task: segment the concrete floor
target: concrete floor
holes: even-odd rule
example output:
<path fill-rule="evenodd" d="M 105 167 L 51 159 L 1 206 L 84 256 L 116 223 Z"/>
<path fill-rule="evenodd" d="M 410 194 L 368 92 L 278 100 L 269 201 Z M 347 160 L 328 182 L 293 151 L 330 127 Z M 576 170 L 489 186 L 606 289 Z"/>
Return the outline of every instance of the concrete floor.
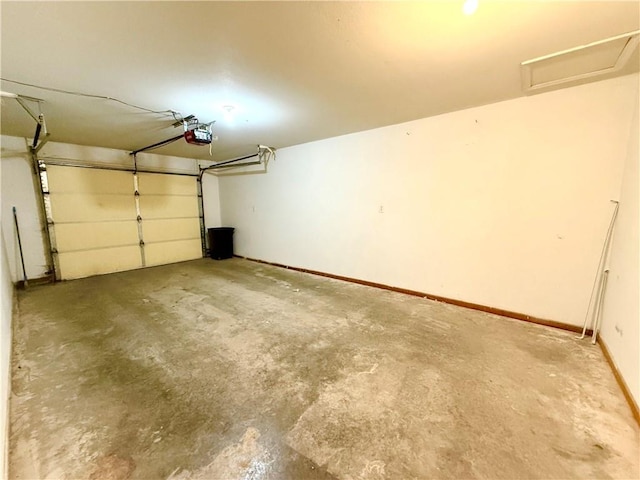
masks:
<path fill-rule="evenodd" d="M 223 479 L 602 478 L 639 478 L 639 430 L 598 347 L 575 340 L 577 335 L 422 299 L 235 259 L 222 261 L 202 260 L 31 288 L 20 293 L 14 340 L 10 473 L 12 479 Z"/>

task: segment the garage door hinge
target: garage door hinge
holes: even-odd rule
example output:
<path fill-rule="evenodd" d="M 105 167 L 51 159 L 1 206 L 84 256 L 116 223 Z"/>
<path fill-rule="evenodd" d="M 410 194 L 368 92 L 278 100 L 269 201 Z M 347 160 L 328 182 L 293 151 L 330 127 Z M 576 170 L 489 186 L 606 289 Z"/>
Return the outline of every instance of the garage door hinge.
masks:
<path fill-rule="evenodd" d="M 56 248 L 52 248 L 54 249 L 51 249 L 51 253 L 56 254 L 58 254 L 59 253 L 57 249 Z"/>
<path fill-rule="evenodd" d="M 140 196 L 140 194 L 138 190 L 135 190 L 134 195 L 135 196 Z"/>
<path fill-rule="evenodd" d="M 142 248 L 145 244 L 143 240 L 140 240 L 139 244 Z"/>
<path fill-rule="evenodd" d="M 137 221 L 140 222 L 142 221 L 142 218 L 139 214 L 137 217 Z"/>

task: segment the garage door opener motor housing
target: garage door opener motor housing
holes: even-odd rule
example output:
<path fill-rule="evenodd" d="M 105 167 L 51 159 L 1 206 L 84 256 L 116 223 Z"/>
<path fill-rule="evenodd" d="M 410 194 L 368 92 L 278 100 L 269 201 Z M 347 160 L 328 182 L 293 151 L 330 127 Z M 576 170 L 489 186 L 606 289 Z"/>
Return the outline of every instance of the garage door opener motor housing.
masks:
<path fill-rule="evenodd" d="M 184 127 L 184 137 L 187 143 L 197 145 L 207 145 L 211 144 L 213 139 L 212 128 L 213 122 L 206 124 L 200 124 L 197 119 L 193 118 L 192 119 L 183 121 Z"/>

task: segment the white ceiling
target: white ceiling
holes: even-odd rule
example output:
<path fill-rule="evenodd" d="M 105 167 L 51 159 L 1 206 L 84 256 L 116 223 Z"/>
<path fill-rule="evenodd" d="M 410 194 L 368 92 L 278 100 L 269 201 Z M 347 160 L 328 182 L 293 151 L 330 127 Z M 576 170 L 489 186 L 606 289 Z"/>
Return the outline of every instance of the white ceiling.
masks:
<path fill-rule="evenodd" d="M 154 110 L 175 110 L 184 115 L 194 114 L 202 122 L 216 121 L 213 132 L 220 138 L 213 146 L 215 161 L 255 152 L 258 143 L 278 148 L 523 96 L 520 62 L 639 29 L 640 1 L 482 1 L 472 17 L 462 14 L 462 1 L 451 1 L 391 2 L 1 2 L 1 77 L 25 83 L 115 98 Z M 147 113 L 112 101 L 68 95 L 2 81 L 0 90 L 40 98 L 51 140 L 132 150 L 181 134 L 170 114 Z M 2 134 L 32 137 L 36 124 L 12 99 L 2 98 Z M 194 158 L 210 158 L 207 147 L 190 146 L 181 140 L 154 152 Z M 235 105 L 232 121 L 224 118 L 223 105 Z M 629 67 L 617 75 L 638 70 L 637 50 Z"/>

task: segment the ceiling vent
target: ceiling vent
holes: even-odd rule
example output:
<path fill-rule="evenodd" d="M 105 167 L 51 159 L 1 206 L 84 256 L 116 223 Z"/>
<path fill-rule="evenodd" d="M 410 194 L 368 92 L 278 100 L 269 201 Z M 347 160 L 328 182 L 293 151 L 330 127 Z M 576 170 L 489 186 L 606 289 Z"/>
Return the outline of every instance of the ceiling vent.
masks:
<path fill-rule="evenodd" d="M 640 31 L 634 31 L 581 46 L 522 62 L 521 67 L 523 90 L 528 93 L 537 93 L 548 90 L 596 80 L 602 76 L 620 71 L 628 64 L 638 45 L 640 38 Z M 636 58 L 635 66 L 637 70 L 637 60 Z"/>

